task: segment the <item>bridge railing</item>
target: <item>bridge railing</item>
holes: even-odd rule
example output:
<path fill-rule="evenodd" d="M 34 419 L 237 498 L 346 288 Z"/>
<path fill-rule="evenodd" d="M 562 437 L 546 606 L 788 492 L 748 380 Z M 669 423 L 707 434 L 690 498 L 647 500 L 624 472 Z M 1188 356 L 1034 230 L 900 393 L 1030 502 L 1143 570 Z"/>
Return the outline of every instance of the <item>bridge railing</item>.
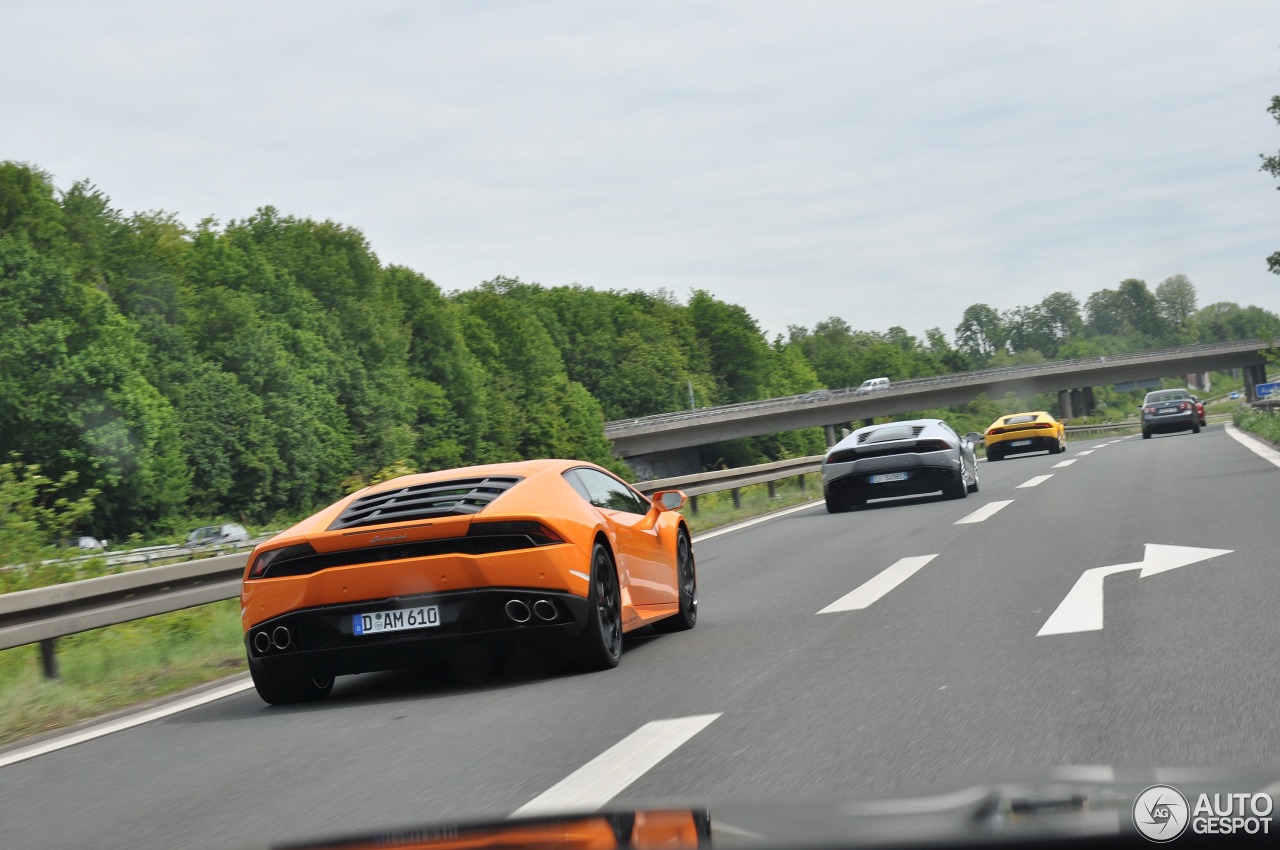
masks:
<path fill-rule="evenodd" d="M 1172 354 L 1199 354 L 1230 350 L 1266 349 L 1275 346 L 1277 342 L 1253 339 L 1222 343 L 1210 343 L 1125 354 L 1052 361 L 1029 365 L 1002 367 L 987 370 L 953 373 L 933 377 L 909 379 L 893 382 L 888 389 L 869 393 L 859 393 L 857 388 L 818 390 L 806 394 L 665 413 L 608 422 L 604 425 L 606 434 L 642 425 L 656 425 L 723 415 L 731 413 L 795 407 L 838 399 L 848 399 L 863 396 L 880 398 L 913 392 L 920 389 L 979 382 L 1024 374 L 1043 374 L 1090 365 L 1132 363 L 1165 358 Z"/>

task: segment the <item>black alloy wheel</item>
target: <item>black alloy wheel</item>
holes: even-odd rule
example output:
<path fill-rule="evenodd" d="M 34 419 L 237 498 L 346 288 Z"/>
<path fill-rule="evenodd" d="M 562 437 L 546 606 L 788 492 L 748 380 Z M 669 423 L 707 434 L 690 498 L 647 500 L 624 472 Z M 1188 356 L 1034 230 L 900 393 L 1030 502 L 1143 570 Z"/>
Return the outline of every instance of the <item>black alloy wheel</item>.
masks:
<path fill-rule="evenodd" d="M 613 559 L 607 547 L 598 540 L 593 548 L 591 565 L 588 614 L 587 624 L 578 638 L 577 647 L 578 660 L 583 668 L 589 670 L 601 670 L 617 667 L 622 653 L 622 623 L 619 584 Z"/>
<path fill-rule="evenodd" d="M 655 630 L 669 632 L 688 630 L 696 625 L 698 600 L 697 592 L 696 568 L 691 541 L 686 530 L 682 527 L 678 532 L 676 549 L 677 559 L 676 573 L 679 598 L 679 610 L 677 614 L 654 623 Z"/>

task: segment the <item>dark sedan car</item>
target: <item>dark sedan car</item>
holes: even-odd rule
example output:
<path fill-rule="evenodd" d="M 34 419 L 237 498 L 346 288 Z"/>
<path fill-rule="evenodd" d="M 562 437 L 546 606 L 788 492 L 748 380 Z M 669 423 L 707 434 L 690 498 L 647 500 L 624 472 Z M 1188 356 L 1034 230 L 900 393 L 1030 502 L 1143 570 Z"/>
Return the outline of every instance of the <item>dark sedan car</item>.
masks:
<path fill-rule="evenodd" d="M 1142 437 L 1149 440 L 1154 433 L 1176 432 L 1189 430 L 1198 434 L 1201 428 L 1200 415 L 1195 401 L 1187 390 L 1158 390 L 1147 393 L 1144 399 L 1142 410 Z"/>
<path fill-rule="evenodd" d="M 941 491 L 951 498 L 964 498 L 969 492 L 978 492 L 979 484 L 974 445 L 971 436 L 960 437 L 944 420 L 922 419 L 859 428 L 829 450 L 822 467 L 825 502 L 829 512 L 838 513 L 865 505 L 868 499 L 927 494 Z"/>

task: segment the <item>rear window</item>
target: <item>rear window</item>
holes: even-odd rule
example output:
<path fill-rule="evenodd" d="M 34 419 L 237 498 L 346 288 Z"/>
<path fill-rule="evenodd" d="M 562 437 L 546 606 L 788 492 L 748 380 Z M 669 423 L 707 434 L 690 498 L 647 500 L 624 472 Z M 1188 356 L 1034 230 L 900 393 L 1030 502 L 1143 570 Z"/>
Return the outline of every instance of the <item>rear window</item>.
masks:
<path fill-rule="evenodd" d="M 1036 421 L 1037 417 L 1033 414 L 1029 414 L 1025 415 L 1021 415 L 1008 417 L 1004 420 L 1004 425 L 1013 425 L 1029 423 Z"/>
<path fill-rule="evenodd" d="M 881 428 L 873 432 L 865 442 L 877 442 L 910 439 L 913 437 L 913 429 L 909 426 L 897 426 L 891 427 Z"/>
<path fill-rule="evenodd" d="M 1184 391 L 1172 390 L 1174 391 L 1157 392 L 1149 393 L 1146 398 L 1145 403 L 1149 404 L 1154 403 L 1188 400 L 1190 395 Z"/>

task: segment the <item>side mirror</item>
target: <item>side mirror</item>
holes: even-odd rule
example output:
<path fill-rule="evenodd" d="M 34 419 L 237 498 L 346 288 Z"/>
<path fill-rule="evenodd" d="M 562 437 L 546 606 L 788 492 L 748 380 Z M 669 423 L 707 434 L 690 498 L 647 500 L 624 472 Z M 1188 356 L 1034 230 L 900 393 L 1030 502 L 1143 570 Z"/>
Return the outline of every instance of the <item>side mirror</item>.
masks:
<path fill-rule="evenodd" d="M 653 503 L 661 511 L 677 511 L 685 504 L 687 497 L 681 490 L 665 490 L 654 493 L 652 497 Z"/>
<path fill-rule="evenodd" d="M 970 432 L 965 435 L 965 437 L 968 441 L 976 445 L 982 444 L 983 440 L 983 435 L 978 432 Z"/>

